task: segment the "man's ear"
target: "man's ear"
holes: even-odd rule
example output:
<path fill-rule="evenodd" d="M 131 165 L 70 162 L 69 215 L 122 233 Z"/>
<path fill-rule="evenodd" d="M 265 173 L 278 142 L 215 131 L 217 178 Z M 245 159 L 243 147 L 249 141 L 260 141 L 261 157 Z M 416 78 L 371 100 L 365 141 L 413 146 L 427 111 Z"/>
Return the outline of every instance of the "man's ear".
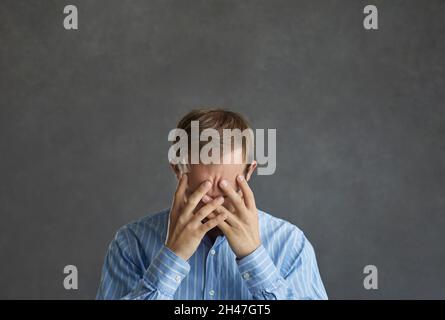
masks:
<path fill-rule="evenodd" d="M 249 166 L 248 164 L 246 175 L 246 181 L 249 181 L 251 177 L 257 166 L 257 163 L 254 159 Z"/>

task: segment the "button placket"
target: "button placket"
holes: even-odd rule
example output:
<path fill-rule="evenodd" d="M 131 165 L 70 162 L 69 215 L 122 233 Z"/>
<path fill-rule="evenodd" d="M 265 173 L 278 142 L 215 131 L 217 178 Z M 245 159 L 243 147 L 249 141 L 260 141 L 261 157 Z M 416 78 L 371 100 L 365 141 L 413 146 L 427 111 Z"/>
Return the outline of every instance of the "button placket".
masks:
<path fill-rule="evenodd" d="M 213 268 L 215 264 L 215 262 L 217 250 L 212 248 L 218 247 L 224 241 L 218 237 L 216 241 L 213 244 L 206 259 L 206 276 L 204 290 L 204 295 L 208 297 L 210 299 L 214 299 L 216 294 L 215 290 L 213 288 L 209 287 L 209 279 L 213 278 L 214 277 L 210 276 L 210 272 L 213 272 Z"/>

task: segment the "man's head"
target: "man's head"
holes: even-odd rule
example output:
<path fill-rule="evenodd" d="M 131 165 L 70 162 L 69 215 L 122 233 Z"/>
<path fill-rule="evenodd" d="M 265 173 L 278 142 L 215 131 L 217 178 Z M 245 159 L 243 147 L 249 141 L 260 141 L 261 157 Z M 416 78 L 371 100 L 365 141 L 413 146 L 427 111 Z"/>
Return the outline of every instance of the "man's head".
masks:
<path fill-rule="evenodd" d="M 249 151 L 251 146 L 249 144 L 253 142 L 248 139 L 243 139 L 241 148 L 231 147 L 227 153 L 221 152 L 221 161 L 217 164 L 206 164 L 200 163 L 194 164 L 187 160 L 187 164 L 171 165 L 178 179 L 185 172 L 188 176 L 189 190 L 195 190 L 203 181 L 208 180 L 212 183 L 212 188 L 207 194 L 213 198 L 224 194 L 219 187 L 219 183 L 223 178 L 231 184 L 233 188 L 237 190 L 236 176 L 242 174 L 248 181 L 257 166 L 256 161 L 250 159 Z M 243 131 L 250 128 L 249 124 L 240 114 L 222 109 L 196 109 L 185 115 L 177 124 L 177 129 L 182 129 L 187 133 L 189 146 L 188 150 L 191 150 L 190 146 L 193 138 L 191 133 L 192 121 L 198 121 L 199 125 L 199 136 L 206 129 L 214 129 L 218 132 L 222 142 L 223 133 L 224 129 L 238 130 Z M 199 147 L 200 152 L 205 144 L 200 140 Z M 238 158 L 243 160 L 240 163 L 234 160 Z"/>

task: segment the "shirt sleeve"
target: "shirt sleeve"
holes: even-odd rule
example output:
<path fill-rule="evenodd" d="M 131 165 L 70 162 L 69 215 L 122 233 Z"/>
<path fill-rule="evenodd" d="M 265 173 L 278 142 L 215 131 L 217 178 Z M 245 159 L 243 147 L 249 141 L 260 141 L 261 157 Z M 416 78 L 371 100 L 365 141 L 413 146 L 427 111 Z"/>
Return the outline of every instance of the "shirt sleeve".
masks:
<path fill-rule="evenodd" d="M 96 299 L 101 299 L 112 300 L 116 299 L 133 300 L 163 300 L 172 299 L 175 293 L 182 281 L 188 274 L 190 270 L 190 264 L 178 256 L 172 251 L 164 245 L 155 256 L 146 270 L 142 270 L 132 259 L 131 255 L 119 241 L 119 235 L 110 244 L 105 260 L 100 284 Z"/>
<path fill-rule="evenodd" d="M 296 255 L 289 254 L 289 264 L 292 267 L 283 275 L 273 262 L 264 246 L 260 245 L 256 250 L 249 255 L 241 259 L 236 259 L 241 276 L 245 282 L 254 299 L 261 300 L 286 300 L 309 299 L 327 299 L 327 295 L 320 277 L 313 248 L 304 236 L 293 246 L 298 250 Z"/>

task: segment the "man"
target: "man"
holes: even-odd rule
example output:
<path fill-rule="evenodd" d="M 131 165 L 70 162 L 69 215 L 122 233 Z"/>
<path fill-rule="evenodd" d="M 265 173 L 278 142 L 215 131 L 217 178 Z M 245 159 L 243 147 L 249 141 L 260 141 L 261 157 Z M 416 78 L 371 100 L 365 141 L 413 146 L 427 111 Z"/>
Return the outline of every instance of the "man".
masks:
<path fill-rule="evenodd" d="M 320 277 L 313 248 L 301 230 L 290 223 L 257 209 L 253 192 L 247 184 L 257 166 L 255 160 L 247 161 L 245 145 L 241 150 L 233 148 L 232 153 L 242 152 L 242 163 L 224 161 L 220 164 L 189 163 L 185 165 L 172 164 L 178 183 L 171 208 L 146 217 L 122 227 L 110 244 L 103 268 L 102 276 L 97 298 L 102 299 L 304 299 L 328 299 Z M 219 109 L 206 110 L 193 110 L 176 125 L 190 135 L 192 122 L 199 121 L 199 132 L 211 128 L 221 132 L 225 129 L 235 129 L 244 130 L 250 128 L 245 119 L 237 113 Z"/>

